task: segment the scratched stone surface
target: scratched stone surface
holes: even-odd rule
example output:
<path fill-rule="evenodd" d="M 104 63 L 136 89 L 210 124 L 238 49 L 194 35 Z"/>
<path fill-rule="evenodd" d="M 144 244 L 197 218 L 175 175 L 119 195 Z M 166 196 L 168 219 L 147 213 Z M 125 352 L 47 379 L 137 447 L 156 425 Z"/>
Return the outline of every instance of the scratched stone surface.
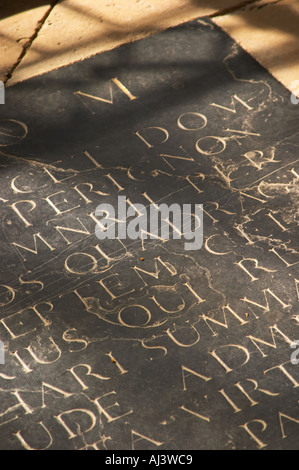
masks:
<path fill-rule="evenodd" d="M 298 449 L 299 416 L 298 401 L 299 369 L 295 341 L 299 340 L 298 207 L 298 139 L 299 107 L 291 103 L 290 93 L 218 28 L 205 19 L 195 21 L 7 89 L 5 106 L 1 106 L 0 141 L 1 266 L 0 271 L 0 338 L 5 344 L 5 364 L 0 364 L 0 449 L 192 450 L 198 449 Z M 184 239 L 100 240 L 95 236 L 95 208 L 101 203 L 117 204 L 118 196 L 125 196 L 130 204 L 204 204 L 204 243 L 200 250 L 186 251 Z"/>

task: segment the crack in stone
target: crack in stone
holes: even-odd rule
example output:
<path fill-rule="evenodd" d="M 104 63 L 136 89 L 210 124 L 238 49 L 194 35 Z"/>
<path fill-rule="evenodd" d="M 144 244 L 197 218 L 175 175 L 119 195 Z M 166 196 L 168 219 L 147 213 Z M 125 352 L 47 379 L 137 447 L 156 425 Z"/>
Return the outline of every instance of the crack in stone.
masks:
<path fill-rule="evenodd" d="M 275 2 L 271 2 L 267 1 L 264 4 L 264 0 L 245 0 L 239 4 L 238 5 L 220 10 L 215 13 L 208 15 L 208 17 L 213 18 L 220 16 L 222 16 L 233 13 L 240 10 L 245 9 L 248 7 L 249 10 L 254 9 L 258 9 L 271 4 L 276 4 L 283 0 L 278 0 Z M 262 4 L 259 3 L 262 2 Z"/>
<path fill-rule="evenodd" d="M 250 11 L 254 10 L 258 10 L 263 8 L 269 6 L 275 5 L 285 0 L 282 0 L 271 1 L 263 0 L 258 0 L 262 2 L 261 3 L 257 5 L 255 5 L 249 6 L 248 10 Z"/>
<path fill-rule="evenodd" d="M 24 42 L 23 48 L 17 60 L 12 66 L 9 71 L 5 74 L 6 76 L 4 80 L 3 80 L 6 85 L 7 81 L 11 79 L 13 74 L 15 70 L 19 65 L 22 61 L 26 55 L 32 44 L 37 37 L 41 29 L 45 23 L 48 17 L 57 4 L 58 4 L 59 0 L 56 0 L 51 2 L 49 8 L 42 18 L 39 20 L 33 34 L 28 39 L 25 43 Z M 26 39 L 28 38 L 26 38 L 22 38 L 18 40 Z"/>

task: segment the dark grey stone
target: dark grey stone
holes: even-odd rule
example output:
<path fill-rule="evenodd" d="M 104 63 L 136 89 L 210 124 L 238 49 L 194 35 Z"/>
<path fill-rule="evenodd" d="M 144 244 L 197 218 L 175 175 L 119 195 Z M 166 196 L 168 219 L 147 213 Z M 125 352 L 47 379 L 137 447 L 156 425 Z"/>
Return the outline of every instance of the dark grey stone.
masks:
<path fill-rule="evenodd" d="M 244 449 L 297 449 L 299 416 L 298 401 L 299 365 L 291 363 L 292 342 L 299 340 L 298 209 L 298 106 L 291 104 L 290 93 L 224 33 L 206 19 L 186 24 L 12 87 L 6 90 L 6 105 L 1 106 L 0 141 L 1 266 L 0 271 L 0 338 L 5 344 L 5 364 L 0 366 L 0 448 L 139 450 Z M 198 251 L 185 251 L 184 240 L 98 240 L 95 235 L 95 221 L 91 216 L 100 202 L 116 205 L 118 196 L 127 196 L 132 203 L 150 204 L 144 194 L 157 203 L 204 204 L 204 244 Z"/>

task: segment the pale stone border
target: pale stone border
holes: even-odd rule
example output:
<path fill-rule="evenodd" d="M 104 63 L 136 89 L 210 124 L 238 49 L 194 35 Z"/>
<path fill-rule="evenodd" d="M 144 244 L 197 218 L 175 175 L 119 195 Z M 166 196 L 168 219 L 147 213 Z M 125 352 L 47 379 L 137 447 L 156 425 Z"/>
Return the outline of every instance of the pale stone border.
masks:
<path fill-rule="evenodd" d="M 260 63 L 277 79 L 287 88 L 299 96 L 299 4 L 298 0 L 263 0 L 255 6 L 249 6 L 245 9 L 229 14 L 217 17 L 213 21 L 225 31 Z"/>
<path fill-rule="evenodd" d="M 8 81 L 9 85 L 89 57 L 98 53 L 112 49 L 122 44 L 131 42 L 172 26 L 197 18 L 213 14 L 226 8 L 230 8 L 245 2 L 242 0 L 88 0 L 64 0 L 54 7 L 22 61 L 13 73 L 13 77 Z"/>
<path fill-rule="evenodd" d="M 21 11 L 20 13 L 10 16 L 11 12 L 9 7 L 2 6 L 0 9 L 0 14 L 2 18 L 0 21 L 0 80 L 5 81 L 9 72 L 18 61 L 23 51 L 24 47 L 33 35 L 38 27 L 39 23 L 45 16 L 50 9 L 50 5 L 46 4 L 37 8 L 26 11 Z"/>

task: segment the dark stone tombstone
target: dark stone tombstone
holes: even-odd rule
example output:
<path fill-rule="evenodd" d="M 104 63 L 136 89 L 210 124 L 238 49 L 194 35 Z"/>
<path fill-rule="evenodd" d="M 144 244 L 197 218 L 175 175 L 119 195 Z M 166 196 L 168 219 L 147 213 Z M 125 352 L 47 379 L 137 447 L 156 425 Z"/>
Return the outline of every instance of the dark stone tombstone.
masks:
<path fill-rule="evenodd" d="M 201 19 L 8 88 L 5 105 L 1 107 L 0 140 L 1 267 L 0 278 L 0 338 L 5 346 L 5 364 L 0 364 L 0 449 L 190 450 L 195 449 L 297 449 L 299 414 L 298 403 L 299 369 L 295 340 L 299 340 L 298 209 L 298 107 L 291 103 L 289 92 L 211 22 Z M 95 234 L 97 205 L 110 204 L 116 209 L 120 195 L 127 200 L 127 207 L 179 204 L 203 205 L 203 243 L 201 249 L 187 250 L 184 238 L 120 238 L 99 240 Z"/>

